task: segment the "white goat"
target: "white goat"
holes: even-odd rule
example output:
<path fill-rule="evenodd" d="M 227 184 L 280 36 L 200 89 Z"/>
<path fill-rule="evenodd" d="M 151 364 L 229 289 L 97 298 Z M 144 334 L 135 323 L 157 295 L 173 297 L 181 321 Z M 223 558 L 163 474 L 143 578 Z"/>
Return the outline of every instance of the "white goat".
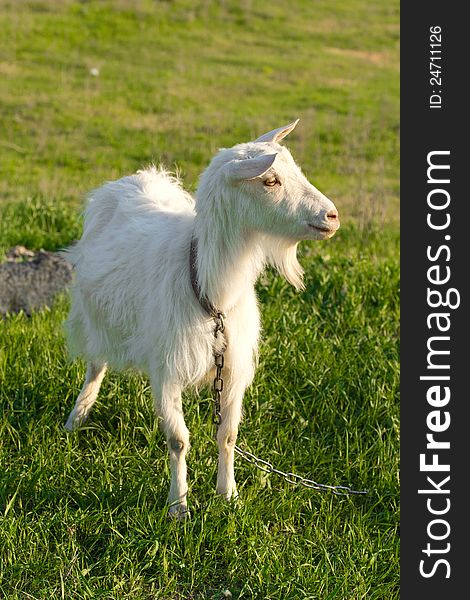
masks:
<path fill-rule="evenodd" d="M 86 380 L 66 424 L 67 430 L 74 430 L 85 420 L 97 396 L 107 365 L 120 369 L 132 367 L 149 374 L 154 398 L 154 407 L 167 439 L 171 466 L 170 513 L 183 517 L 187 510 L 186 454 L 189 447 L 189 433 L 183 417 L 181 394 L 185 387 L 207 381 L 214 377 L 214 320 L 202 309 L 201 298 L 206 298 L 225 314 L 227 348 L 225 353 L 224 384 L 221 401 L 221 420 L 217 436 L 219 451 L 217 493 L 229 499 L 237 494 L 234 476 L 234 450 L 241 414 L 243 394 L 254 375 L 260 325 L 254 283 L 266 264 L 271 263 L 295 288 L 302 288 L 302 270 L 296 258 L 296 250 L 299 240 L 320 240 L 330 238 L 339 227 L 338 213 L 333 203 L 307 181 L 287 149 L 277 144 L 297 125 L 298 121 L 270 132 L 251 142 L 220 150 L 201 177 L 195 200 L 182 189 L 179 181 L 161 169 L 150 168 L 107 184 L 92 193 L 86 210 L 83 237 L 67 252 L 76 270 L 72 307 L 67 324 L 71 353 L 85 358 L 88 364 Z M 197 240 L 196 278 L 201 297 L 197 298 L 191 282 L 190 251 L 192 240 Z"/>

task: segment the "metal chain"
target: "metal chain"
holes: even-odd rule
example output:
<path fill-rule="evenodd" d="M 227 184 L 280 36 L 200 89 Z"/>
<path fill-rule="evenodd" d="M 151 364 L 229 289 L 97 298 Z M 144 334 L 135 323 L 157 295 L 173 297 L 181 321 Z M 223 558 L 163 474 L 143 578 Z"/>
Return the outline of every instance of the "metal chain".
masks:
<path fill-rule="evenodd" d="M 214 348 L 214 357 L 216 373 L 213 383 L 213 388 L 214 400 L 212 420 L 217 429 L 221 422 L 221 398 L 223 387 L 222 371 L 224 364 L 224 354 L 226 347 L 225 342 L 220 349 Z M 215 342 L 217 342 L 219 335 L 224 333 L 225 328 L 223 319 L 224 319 L 223 313 L 219 312 L 214 317 L 215 324 L 214 333 Z"/>
<path fill-rule="evenodd" d="M 360 495 L 367 494 L 368 490 L 355 490 L 347 486 L 322 484 L 306 478 L 291 472 L 284 472 L 276 468 L 270 463 L 235 445 L 235 451 L 251 464 L 262 471 L 269 473 L 274 473 L 282 477 L 289 483 L 321 491 L 330 491 L 337 495 L 348 495 L 353 494 Z M 222 371 L 224 364 L 224 353 L 226 349 L 225 342 L 220 349 L 214 348 L 214 359 L 216 374 L 213 383 L 213 390 L 214 400 L 212 420 L 216 428 L 216 432 L 222 421 L 221 414 L 221 397 L 224 387 L 222 375 Z M 225 329 L 224 321 L 225 315 L 218 311 L 213 317 L 215 323 L 214 336 L 217 347 L 218 334 L 223 334 Z"/>
<path fill-rule="evenodd" d="M 284 472 L 276 468 L 270 463 L 235 445 L 235 451 L 247 461 L 262 471 L 269 473 L 274 473 L 284 478 L 288 483 L 300 485 L 305 487 L 323 491 L 330 491 L 336 495 L 367 494 L 368 490 L 354 490 L 347 486 L 336 485 L 336 486 L 319 483 L 291 472 Z"/>

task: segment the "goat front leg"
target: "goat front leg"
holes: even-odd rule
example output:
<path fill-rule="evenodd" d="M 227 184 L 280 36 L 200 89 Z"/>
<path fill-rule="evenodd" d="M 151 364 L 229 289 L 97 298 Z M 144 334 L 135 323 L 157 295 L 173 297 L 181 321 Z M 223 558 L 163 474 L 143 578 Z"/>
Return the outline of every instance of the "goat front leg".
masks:
<path fill-rule="evenodd" d="M 241 418 L 242 404 L 244 389 L 234 389 L 229 385 L 227 391 L 222 395 L 221 406 L 221 421 L 218 429 L 217 436 L 219 455 L 217 481 L 217 493 L 223 496 L 228 500 L 238 497 L 234 473 L 234 458 L 235 446 L 238 433 L 238 428 Z"/>
<path fill-rule="evenodd" d="M 181 388 L 176 385 L 157 385 L 152 382 L 156 415 L 162 419 L 161 426 L 166 437 L 169 453 L 171 473 L 171 483 L 168 498 L 169 514 L 178 518 L 184 518 L 189 515 L 187 504 L 187 494 L 188 490 L 187 479 L 186 454 L 189 448 L 189 433 L 184 420 L 181 398 Z"/>

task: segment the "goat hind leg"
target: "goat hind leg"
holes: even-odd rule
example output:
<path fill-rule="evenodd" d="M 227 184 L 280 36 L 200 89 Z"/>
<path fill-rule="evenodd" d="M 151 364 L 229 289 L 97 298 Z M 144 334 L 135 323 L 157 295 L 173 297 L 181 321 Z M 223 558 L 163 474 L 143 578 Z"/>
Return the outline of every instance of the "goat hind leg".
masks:
<path fill-rule="evenodd" d="M 106 371 L 106 363 L 97 364 L 90 362 L 88 364 L 85 382 L 76 401 L 75 405 L 68 418 L 65 427 L 68 431 L 73 431 L 80 427 L 87 418 L 90 411 L 97 398 L 103 377 Z"/>

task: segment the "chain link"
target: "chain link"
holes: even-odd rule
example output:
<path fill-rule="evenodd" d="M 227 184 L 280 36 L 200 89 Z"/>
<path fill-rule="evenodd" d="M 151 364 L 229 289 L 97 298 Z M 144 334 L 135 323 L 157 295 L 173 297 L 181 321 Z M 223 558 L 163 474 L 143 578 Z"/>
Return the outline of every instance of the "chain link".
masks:
<path fill-rule="evenodd" d="M 214 349 L 214 357 L 216 373 L 213 383 L 213 390 L 214 400 L 212 420 L 214 424 L 217 428 L 221 423 L 221 398 L 223 387 L 222 371 L 224 364 L 224 354 L 226 347 L 224 342 L 220 349 Z M 215 324 L 214 335 L 216 346 L 219 335 L 223 334 L 225 329 L 223 313 L 219 312 L 214 317 Z"/>
<path fill-rule="evenodd" d="M 297 485 L 301 485 L 305 487 L 323 491 L 330 491 L 337 495 L 345 495 L 356 494 L 363 495 L 369 492 L 366 490 L 354 490 L 347 486 L 322 484 L 306 478 L 291 472 L 284 472 L 276 468 L 270 463 L 235 445 L 235 451 L 240 455 L 248 462 L 252 464 L 257 468 L 267 473 L 274 473 L 284 478 L 289 483 Z"/>
<path fill-rule="evenodd" d="M 353 494 L 360 495 L 367 494 L 368 490 L 355 490 L 347 486 L 322 484 L 306 478 L 291 472 L 284 472 L 276 468 L 270 463 L 235 445 L 235 451 L 240 455 L 248 462 L 252 464 L 257 468 L 267 473 L 274 473 L 284 478 L 288 483 L 322 491 L 330 491 L 334 494 L 339 495 L 348 495 Z M 220 425 L 222 420 L 221 413 L 221 397 L 224 386 L 222 375 L 222 371 L 224 366 L 224 353 L 226 349 L 225 341 L 218 349 L 218 345 L 219 334 L 223 334 L 225 329 L 224 321 L 225 315 L 218 311 L 213 317 L 215 323 L 214 332 L 215 343 L 214 356 L 214 361 L 216 373 L 213 383 L 213 392 L 214 400 L 212 420 L 217 430 Z"/>

